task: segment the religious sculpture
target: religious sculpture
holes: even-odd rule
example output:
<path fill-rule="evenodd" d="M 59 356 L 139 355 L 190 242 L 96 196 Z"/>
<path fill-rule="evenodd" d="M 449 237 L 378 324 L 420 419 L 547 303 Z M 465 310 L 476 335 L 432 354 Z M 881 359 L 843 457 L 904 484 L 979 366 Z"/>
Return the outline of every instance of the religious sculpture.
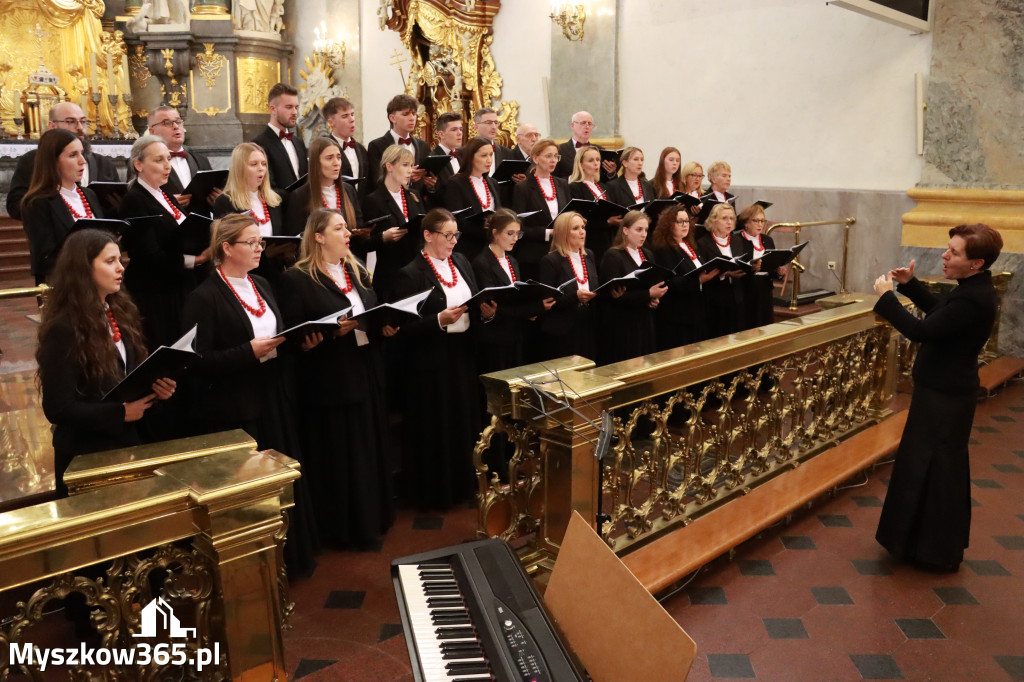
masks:
<path fill-rule="evenodd" d="M 232 17 L 234 29 L 241 30 L 268 33 L 279 33 L 283 26 L 284 0 L 233 0 L 232 7 Z"/>

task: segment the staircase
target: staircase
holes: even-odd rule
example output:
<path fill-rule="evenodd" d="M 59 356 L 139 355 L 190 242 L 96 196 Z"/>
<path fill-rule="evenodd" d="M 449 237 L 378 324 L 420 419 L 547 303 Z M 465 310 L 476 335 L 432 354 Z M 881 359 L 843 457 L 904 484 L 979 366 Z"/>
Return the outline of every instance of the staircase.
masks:
<path fill-rule="evenodd" d="M 0 288 L 7 288 L 17 286 L 30 286 L 34 284 L 30 269 L 30 254 L 27 238 L 20 222 L 3 214 L 0 218 Z"/>

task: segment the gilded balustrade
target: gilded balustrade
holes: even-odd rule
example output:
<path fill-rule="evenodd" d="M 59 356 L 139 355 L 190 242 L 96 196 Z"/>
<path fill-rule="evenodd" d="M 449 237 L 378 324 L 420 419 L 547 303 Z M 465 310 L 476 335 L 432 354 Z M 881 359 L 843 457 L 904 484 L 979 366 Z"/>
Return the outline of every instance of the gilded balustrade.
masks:
<path fill-rule="evenodd" d="M 569 516 L 574 509 L 598 527 L 598 506 L 608 517 L 599 530 L 607 542 L 620 553 L 679 527 L 885 417 L 895 381 L 895 334 L 871 310 L 875 296 L 844 295 L 832 309 L 728 336 L 602 367 L 578 356 L 482 376 L 493 421 L 481 436 L 475 455 L 479 486 L 479 535 L 499 536 L 523 546 L 528 566 L 547 567 L 555 556 Z M 502 473 L 486 471 L 484 454 L 497 433 L 512 434 L 512 461 Z M 602 411 L 609 411 L 612 441 L 600 469 L 594 455 Z"/>

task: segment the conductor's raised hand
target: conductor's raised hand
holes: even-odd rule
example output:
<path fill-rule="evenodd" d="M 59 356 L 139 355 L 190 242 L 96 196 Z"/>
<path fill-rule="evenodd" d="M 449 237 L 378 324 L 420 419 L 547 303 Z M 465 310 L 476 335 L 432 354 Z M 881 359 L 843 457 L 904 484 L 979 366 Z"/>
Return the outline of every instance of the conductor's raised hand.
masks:
<path fill-rule="evenodd" d="M 914 278 L 915 264 L 915 260 L 911 260 L 908 267 L 894 269 L 889 272 L 889 277 L 893 280 L 900 284 L 905 284 Z"/>

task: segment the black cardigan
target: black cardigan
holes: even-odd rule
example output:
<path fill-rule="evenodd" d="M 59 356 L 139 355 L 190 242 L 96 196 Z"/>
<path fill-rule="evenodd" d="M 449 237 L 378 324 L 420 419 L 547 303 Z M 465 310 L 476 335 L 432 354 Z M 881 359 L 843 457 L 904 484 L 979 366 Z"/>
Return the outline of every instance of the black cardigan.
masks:
<path fill-rule="evenodd" d="M 489 244 L 489 236 L 483 226 L 478 223 L 473 224 L 467 221 L 468 216 L 477 214 L 483 211 L 482 204 L 468 176 L 456 174 L 449 178 L 444 186 L 443 200 L 445 208 L 450 211 L 471 208 L 466 214 L 460 216 L 458 222 L 462 235 L 456 246 L 456 252 L 461 253 L 471 261 Z M 502 207 L 497 185 L 491 177 L 484 175 L 484 180 L 490 192 L 492 200 L 491 211 Z"/>
<path fill-rule="evenodd" d="M 515 252 L 520 262 L 530 274 L 535 273 L 539 262 L 550 249 L 550 242 L 545 239 L 545 230 L 552 220 L 549 210 L 535 175 L 530 173 L 523 182 L 517 183 L 513 191 L 513 209 L 518 213 L 540 211 L 523 222 L 522 237 L 516 247 Z M 562 178 L 552 175 L 555 183 L 558 211 L 562 211 L 571 198 L 567 182 Z"/>
<path fill-rule="evenodd" d="M 375 227 L 370 238 L 368 249 L 376 252 L 376 263 L 373 276 L 373 286 L 378 295 L 385 300 L 390 300 L 399 270 L 407 264 L 418 254 L 423 235 L 415 230 L 394 242 L 384 242 L 382 237 L 383 231 L 391 227 L 405 227 L 407 221 L 400 206 L 394 201 L 385 184 L 381 182 L 365 199 L 363 208 L 367 220 L 387 216 L 391 217 L 390 223 Z M 403 188 L 409 218 L 426 213 L 422 199 L 415 191 Z"/>
<path fill-rule="evenodd" d="M 605 189 L 608 200 L 621 206 L 626 207 L 642 202 L 649 202 L 655 199 L 655 190 L 649 181 L 641 177 L 639 181 L 643 199 L 637 200 L 624 176 L 619 176 L 606 184 Z"/>
<path fill-rule="evenodd" d="M 23 226 L 28 237 L 31 255 L 31 270 L 38 284 L 47 280 L 52 270 L 64 240 L 73 229 L 75 220 L 59 193 L 49 197 L 36 197 L 25 206 L 22 216 Z M 87 188 L 81 188 L 95 218 L 104 218 L 104 212 L 95 193 Z"/>

